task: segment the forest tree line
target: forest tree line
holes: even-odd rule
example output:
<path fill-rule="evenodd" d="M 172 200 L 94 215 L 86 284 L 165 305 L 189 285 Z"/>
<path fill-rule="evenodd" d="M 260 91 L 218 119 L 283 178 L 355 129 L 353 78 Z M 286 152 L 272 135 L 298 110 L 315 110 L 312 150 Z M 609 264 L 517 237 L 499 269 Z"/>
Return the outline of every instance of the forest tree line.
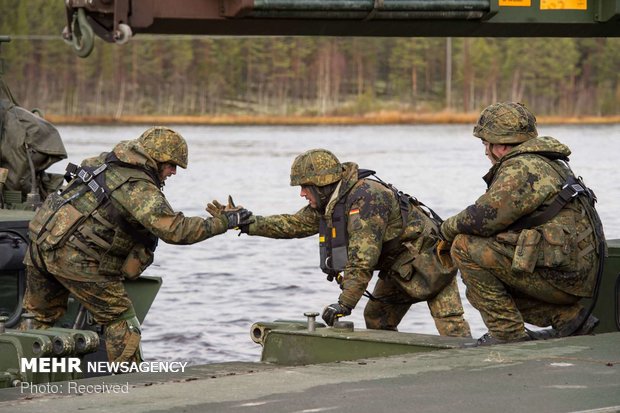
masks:
<path fill-rule="evenodd" d="M 524 102 L 538 114 L 567 116 L 620 114 L 620 38 L 377 38 L 277 37 L 136 36 L 127 45 L 119 46 L 97 40 L 93 54 L 87 59 L 78 59 L 58 35 L 65 24 L 64 10 L 60 1 L 2 0 L 0 4 L 0 34 L 13 36 L 15 40 L 2 46 L 6 79 L 19 102 L 26 107 L 39 107 L 49 113 L 77 116 L 257 114 L 282 115 L 313 115 L 362 114 L 384 110 L 431 112 L 435 111 L 474 112 L 494 101 L 509 100 Z"/>

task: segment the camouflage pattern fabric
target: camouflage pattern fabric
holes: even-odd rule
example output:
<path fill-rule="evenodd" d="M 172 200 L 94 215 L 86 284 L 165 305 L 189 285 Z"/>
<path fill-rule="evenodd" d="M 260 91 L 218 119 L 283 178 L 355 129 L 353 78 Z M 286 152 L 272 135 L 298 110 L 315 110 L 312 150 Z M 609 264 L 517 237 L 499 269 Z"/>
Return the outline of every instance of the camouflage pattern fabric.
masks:
<path fill-rule="evenodd" d="M 473 132 L 474 136 L 493 144 L 515 144 L 522 143 L 538 136 L 536 125 L 536 118 L 523 104 L 514 102 L 503 102 L 490 105 L 482 111 Z"/>
<path fill-rule="evenodd" d="M 564 178 L 539 154 L 567 156 L 571 153 L 568 148 L 552 137 L 536 137 L 515 147 L 495 164 L 484 178 L 488 185 L 487 191 L 475 203 L 443 223 L 440 230 L 446 239 L 453 240 L 452 254 L 467 286 L 467 298 L 480 311 L 492 336 L 501 339 L 514 339 L 524 336 L 523 314 L 519 315 L 516 297 L 523 302 L 524 296 L 536 303 L 531 307 L 532 301 L 528 301 L 528 321 L 538 326 L 561 325 L 570 314 L 575 314 L 580 307 L 575 304 L 580 297 L 590 297 L 593 291 L 598 263 L 593 229 L 582 206 L 576 201 L 571 202 L 555 217 L 538 227 L 515 232 L 507 230 L 510 225 L 521 217 L 547 207 L 564 184 Z M 531 247 L 531 268 L 526 271 L 517 266 L 525 247 Z M 543 314 L 542 307 L 552 312 L 546 316 L 531 317 L 533 313 Z M 535 242 L 527 243 L 530 234 Z M 519 254 L 515 254 L 517 247 L 521 248 Z M 521 296 L 513 296 L 516 290 Z M 519 282 L 526 279 L 528 283 Z"/>
<path fill-rule="evenodd" d="M 18 195 L 10 207 L 16 209 L 32 209 L 32 205 L 20 203 L 26 200 L 27 194 L 37 190 L 43 200 L 50 193 L 58 189 L 63 183 L 62 175 L 44 172 L 48 167 L 68 157 L 60 135 L 55 127 L 46 120 L 23 108 L 16 105 L 9 99 L 0 99 L 0 134 L 2 138 L 0 142 L 0 166 L 9 170 L 4 187 L 4 191 L 14 192 Z M 32 171 L 30 167 L 31 160 L 35 171 L 35 182 L 36 188 L 32 188 Z"/>
<path fill-rule="evenodd" d="M 77 281 L 75 276 L 66 279 L 62 274 L 55 275 L 37 270 L 34 266 L 27 265 L 27 283 L 24 301 L 24 308 L 29 312 L 35 315 L 34 324 L 35 328 L 48 328 L 53 326 L 55 322 L 63 316 L 66 310 L 69 294 L 71 294 L 89 311 L 96 323 L 106 326 L 104 335 L 109 361 L 140 361 L 139 342 L 139 336 L 132 341 L 137 341 L 135 350 L 124 358 L 118 359 L 127 346 L 127 342 L 135 335 L 130 331 L 126 320 L 119 320 L 120 316 L 127 313 L 133 313 L 133 305 L 126 293 L 121 279 L 109 279 L 105 281 Z M 25 325 L 21 324 L 19 329 L 25 329 Z"/>
<path fill-rule="evenodd" d="M 398 331 L 397 327 L 410 308 L 417 300 L 405 292 L 400 285 L 391 278 L 386 278 L 378 280 L 372 293 L 373 296 L 384 298 L 384 302 L 377 300 L 370 300 L 363 311 L 367 329 L 377 329 Z M 471 337 L 470 327 L 463 317 L 463 310 L 458 288 L 456 277 L 436 295 L 426 301 L 440 336 Z"/>
<path fill-rule="evenodd" d="M 113 165 L 105 171 L 107 184 L 114 189 L 111 200 L 116 210 L 120 212 L 135 231 L 153 235 L 164 242 L 172 244 L 191 244 L 202 241 L 212 236 L 227 232 L 227 222 L 225 215 L 206 219 L 199 217 L 185 217 L 182 212 L 174 212 L 159 187 L 146 175 L 134 169 L 117 167 Z M 130 234 L 115 226 L 114 221 L 105 208 L 100 207 L 96 216 L 92 215 L 86 219 L 80 229 L 76 229 L 80 236 L 70 237 L 65 244 L 52 250 L 54 254 L 42 251 L 46 267 L 53 274 L 64 273 L 66 277 L 73 277 L 78 280 L 92 281 L 97 280 L 103 281 L 110 276 L 120 276 L 122 265 L 136 242 Z M 156 170 L 157 163 L 147 155 L 135 141 L 120 142 L 113 151 L 122 162 Z M 91 191 L 71 202 L 79 212 L 86 214 L 97 204 Z M 82 165 L 100 165 L 105 158 L 104 154 L 98 157 L 85 160 Z M 87 244 L 92 253 L 86 254 L 81 244 Z M 80 189 L 77 188 L 64 196 L 69 197 Z M 77 271 L 66 271 L 66 267 L 80 269 Z M 49 231 L 57 235 L 59 230 L 55 228 Z M 55 226 L 60 226 L 61 222 L 58 218 Z M 46 211 L 40 211 L 36 214 L 42 214 Z"/>
<path fill-rule="evenodd" d="M 23 307 L 34 314 L 37 325 L 51 325 L 64 313 L 69 292 L 90 311 L 97 322 L 109 328 L 109 339 L 106 344 L 111 361 L 121 356 L 132 359 L 139 356 L 127 353 L 124 348 L 139 348 L 139 339 L 126 323 L 122 323 L 127 312 L 132 313 L 132 305 L 125 292 L 122 282 L 122 270 L 124 262 L 138 244 L 131 234 L 116 226 L 109 212 L 103 205 L 98 208 L 92 192 L 88 192 L 69 203 L 75 214 L 83 214 L 84 218 L 76 220 L 69 214 L 62 213 L 50 221 L 50 227 L 42 238 L 32 231 L 32 224 L 37 222 L 37 215 L 49 216 L 49 211 L 45 210 L 47 202 L 39 210 L 31 223 L 31 244 L 25 258 L 28 268 L 27 285 Z M 225 216 L 205 219 L 200 217 L 186 217 L 180 212 L 173 211 L 160 188 L 149 176 L 138 169 L 110 165 L 105 171 L 106 181 L 113 190 L 111 200 L 115 208 L 136 231 L 152 235 L 170 244 L 192 244 L 227 231 L 228 222 Z M 120 142 L 113 151 L 121 161 L 146 169 L 157 171 L 157 162 L 149 156 L 137 141 Z M 102 163 L 106 154 L 86 160 L 82 165 L 98 165 Z M 148 262 L 142 263 L 148 266 L 153 256 L 147 256 Z M 69 197 L 75 192 L 70 191 L 62 196 Z M 65 222 L 76 222 L 68 227 Z M 35 260 L 33 264 L 30 251 Z"/>
<path fill-rule="evenodd" d="M 388 241 L 400 236 L 402 232 L 402 219 L 399 204 L 393 192 L 380 183 L 370 179 L 357 180 L 358 166 L 353 163 L 345 163 L 343 177 L 327 206 L 325 212 L 325 217 L 330 223 L 334 208 L 338 200 L 345 196 L 345 208 L 347 219 L 348 245 L 348 259 L 344 272 L 339 302 L 353 310 L 368 286 L 374 270 L 382 270 L 386 277 L 402 277 L 390 268 L 384 268 L 389 264 L 380 260 L 383 245 Z M 249 234 L 273 238 L 299 238 L 311 236 L 319 232 L 320 213 L 308 205 L 294 214 L 284 214 L 265 217 L 257 216 L 254 223 L 249 225 Z M 454 335 L 463 336 L 469 335 L 469 327 L 462 316 L 463 312 L 457 289 L 455 294 L 446 294 L 452 301 L 451 305 L 437 306 L 437 311 L 433 316 L 437 319 L 454 315 L 459 319 L 459 328 L 450 330 Z M 410 305 L 405 307 L 396 305 L 389 308 L 395 313 L 389 316 L 393 321 L 378 324 L 374 321 L 368 321 L 373 325 L 394 329 Z M 415 289 L 411 289 L 406 295 L 407 300 L 422 301 L 433 297 L 441 291 L 420 291 L 421 296 L 416 297 Z M 407 285 L 418 281 L 411 258 L 407 258 L 407 264 L 410 277 L 401 283 Z M 373 308 L 379 305 L 370 303 L 372 315 L 376 312 Z M 448 289 L 456 289 L 456 285 L 450 284 L 448 279 Z M 444 288 L 447 283 L 443 283 L 437 288 Z M 421 237 L 422 231 L 416 235 Z M 454 278 L 455 271 L 450 278 Z"/>
<path fill-rule="evenodd" d="M 164 163 L 168 162 L 174 164 L 183 168 L 187 168 L 188 162 L 188 147 L 186 141 L 181 135 L 169 128 L 159 127 L 153 127 L 144 132 L 137 140 L 138 144 L 142 147 L 149 156 L 159 163 Z"/>
<path fill-rule="evenodd" d="M 291 168 L 290 181 L 291 186 L 306 185 L 324 186 L 335 182 L 341 179 L 343 174 L 343 168 L 339 161 L 333 153 L 324 149 L 314 149 L 306 152 L 298 156 L 294 161 Z"/>
<path fill-rule="evenodd" d="M 480 313 L 492 337 L 505 341 L 515 341 L 527 336 L 523 322 L 542 327 L 551 326 L 557 330 L 561 329 L 579 314 L 582 307 L 578 302 L 580 297 L 569 294 L 557 288 L 549 281 L 561 274 L 554 270 L 541 268 L 531 273 L 511 271 L 512 259 L 496 251 L 493 247 L 494 239 L 467 235 L 457 235 L 452 247 L 452 254 L 460 270 L 466 287 L 466 295 L 468 300 Z"/>

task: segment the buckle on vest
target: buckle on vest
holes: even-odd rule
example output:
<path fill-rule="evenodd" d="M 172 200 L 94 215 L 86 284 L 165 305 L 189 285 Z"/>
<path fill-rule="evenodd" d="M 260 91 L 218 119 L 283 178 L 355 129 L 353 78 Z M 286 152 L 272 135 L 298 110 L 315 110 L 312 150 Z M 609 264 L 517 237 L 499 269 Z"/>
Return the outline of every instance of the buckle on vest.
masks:
<path fill-rule="evenodd" d="M 83 169 L 80 169 L 77 174 L 77 175 L 84 183 L 88 183 L 93 177 L 93 175 L 87 172 Z"/>
<path fill-rule="evenodd" d="M 95 181 L 91 181 L 87 184 L 90 189 L 95 193 L 100 189 L 100 185 Z"/>
<path fill-rule="evenodd" d="M 565 184 L 562 188 L 562 190 L 568 189 L 570 192 L 570 198 L 574 198 L 580 194 L 585 192 L 585 188 L 579 183 L 575 183 L 571 184 Z"/>

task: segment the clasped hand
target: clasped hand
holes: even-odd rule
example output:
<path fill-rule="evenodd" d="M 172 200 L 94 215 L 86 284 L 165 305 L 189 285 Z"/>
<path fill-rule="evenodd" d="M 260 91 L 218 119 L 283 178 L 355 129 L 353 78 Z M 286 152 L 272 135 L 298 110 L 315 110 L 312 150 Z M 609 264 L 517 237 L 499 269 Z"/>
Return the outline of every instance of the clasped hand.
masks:
<path fill-rule="evenodd" d="M 236 206 L 230 194 L 228 197 L 228 204 L 225 206 L 221 204 L 216 200 L 214 200 L 208 204 L 206 209 L 213 217 L 226 216 L 228 223 L 227 229 L 238 228 L 247 233 L 247 228 L 254 220 L 252 216 L 252 212 L 240 206 Z"/>

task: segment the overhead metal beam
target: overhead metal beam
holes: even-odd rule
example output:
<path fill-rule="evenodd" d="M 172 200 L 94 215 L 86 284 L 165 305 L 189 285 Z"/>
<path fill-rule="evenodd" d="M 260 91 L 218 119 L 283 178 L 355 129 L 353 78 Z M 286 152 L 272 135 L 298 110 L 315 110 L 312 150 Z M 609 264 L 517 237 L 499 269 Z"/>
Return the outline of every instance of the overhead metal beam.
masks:
<path fill-rule="evenodd" d="M 138 33 L 249 36 L 259 35 L 290 36 L 377 36 L 400 37 L 620 37 L 620 0 L 351 0 L 184 0 L 180 2 L 176 0 L 65 0 L 68 22 L 64 37 L 75 45 L 88 42 L 88 38 L 75 41 L 73 34 L 89 33 L 79 29 L 84 20 L 76 19 L 79 10 L 84 10 L 88 23 L 97 35 L 107 41 L 121 43 Z"/>

